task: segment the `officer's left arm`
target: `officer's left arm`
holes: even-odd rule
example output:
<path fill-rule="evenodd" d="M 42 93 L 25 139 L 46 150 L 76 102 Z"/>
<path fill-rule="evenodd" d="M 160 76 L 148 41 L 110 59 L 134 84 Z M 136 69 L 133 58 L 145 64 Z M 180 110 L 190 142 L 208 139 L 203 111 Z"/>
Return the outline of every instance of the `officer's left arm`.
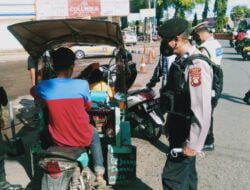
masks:
<path fill-rule="evenodd" d="M 156 84 L 156 83 L 160 81 L 160 77 L 161 77 L 163 72 L 162 69 L 162 61 L 160 59 L 162 58 L 160 58 L 158 63 L 156 67 L 155 68 L 154 72 L 151 78 L 149 83 L 146 84 L 146 86 L 148 86 L 150 88 L 154 87 Z"/>
<path fill-rule="evenodd" d="M 197 151 L 201 150 L 205 141 L 208 131 L 210 125 L 211 115 L 211 100 L 212 78 L 213 75 L 211 66 L 202 60 L 193 60 L 194 64 L 189 66 L 186 72 L 187 72 L 188 81 L 190 93 L 191 104 L 191 108 L 193 115 L 191 121 L 189 139 L 187 140 L 186 147 Z"/>

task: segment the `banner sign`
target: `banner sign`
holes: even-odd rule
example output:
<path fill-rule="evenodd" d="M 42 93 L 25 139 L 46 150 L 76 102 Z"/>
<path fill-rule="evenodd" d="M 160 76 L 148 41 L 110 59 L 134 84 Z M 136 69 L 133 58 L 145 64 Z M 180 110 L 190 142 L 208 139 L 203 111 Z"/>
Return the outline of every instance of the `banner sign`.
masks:
<path fill-rule="evenodd" d="M 129 15 L 129 0 L 52 0 L 36 0 L 36 15 L 38 20 L 42 19 L 65 18 L 84 18 L 89 17 L 110 16 L 125 16 Z"/>
<path fill-rule="evenodd" d="M 95 17 L 100 16 L 101 8 L 100 4 L 100 0 L 69 0 L 69 17 L 72 18 L 79 18 L 91 16 L 91 17 Z"/>

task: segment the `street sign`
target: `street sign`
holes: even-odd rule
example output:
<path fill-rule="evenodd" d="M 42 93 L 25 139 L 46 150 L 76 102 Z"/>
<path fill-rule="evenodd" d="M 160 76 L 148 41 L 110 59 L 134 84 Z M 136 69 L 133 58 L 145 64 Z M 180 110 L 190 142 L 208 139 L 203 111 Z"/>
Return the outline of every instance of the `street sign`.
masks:
<path fill-rule="evenodd" d="M 156 9 L 154 8 L 150 9 L 140 9 L 140 13 L 141 19 L 147 17 L 155 17 L 156 15 Z"/>

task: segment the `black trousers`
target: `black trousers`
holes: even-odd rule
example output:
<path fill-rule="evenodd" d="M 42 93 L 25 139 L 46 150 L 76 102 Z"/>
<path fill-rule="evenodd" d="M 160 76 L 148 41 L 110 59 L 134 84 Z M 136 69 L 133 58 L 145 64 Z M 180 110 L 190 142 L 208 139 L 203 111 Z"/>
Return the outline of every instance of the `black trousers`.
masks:
<path fill-rule="evenodd" d="M 164 169 L 163 168 L 162 179 L 163 189 L 166 190 L 197 190 L 197 186 L 198 180 L 195 163 L 197 158 L 193 157 L 184 157 L 180 159 L 176 160 L 172 158 L 169 156 L 166 162 Z"/>
<path fill-rule="evenodd" d="M 197 190 L 197 185 L 198 181 L 195 163 L 196 157 L 186 157 L 181 154 L 179 154 L 177 158 L 173 158 L 169 154 L 162 174 L 162 184 L 164 190 Z M 190 119 L 187 119 L 181 116 L 176 115 L 172 114 L 168 114 L 166 124 L 168 129 L 169 135 L 169 146 L 170 150 L 173 148 L 181 148 L 183 144 L 186 140 L 189 134 L 190 130 Z"/>

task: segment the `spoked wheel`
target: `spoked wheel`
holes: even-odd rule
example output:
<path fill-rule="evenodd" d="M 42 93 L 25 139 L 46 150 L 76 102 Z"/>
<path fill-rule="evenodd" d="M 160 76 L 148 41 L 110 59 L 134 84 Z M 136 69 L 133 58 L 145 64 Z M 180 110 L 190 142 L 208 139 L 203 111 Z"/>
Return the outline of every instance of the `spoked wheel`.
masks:
<path fill-rule="evenodd" d="M 162 133 L 162 126 L 152 122 L 150 119 L 146 119 L 145 121 L 144 119 L 143 125 L 145 126 L 144 130 L 142 130 L 144 137 L 151 142 L 154 142 L 158 140 Z"/>

